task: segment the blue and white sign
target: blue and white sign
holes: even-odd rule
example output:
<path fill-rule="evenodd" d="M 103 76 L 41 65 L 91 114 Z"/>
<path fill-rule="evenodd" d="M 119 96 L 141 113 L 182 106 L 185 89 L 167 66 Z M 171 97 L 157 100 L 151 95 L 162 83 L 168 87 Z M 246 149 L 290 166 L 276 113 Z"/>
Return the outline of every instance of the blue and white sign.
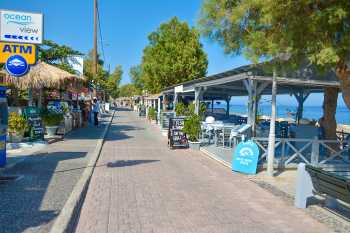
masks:
<path fill-rule="evenodd" d="M 9 57 L 5 65 L 5 67 L 8 73 L 13 76 L 19 77 L 24 75 L 28 72 L 29 66 L 25 58 L 20 55 L 14 55 L 10 57 Z"/>
<path fill-rule="evenodd" d="M 0 10 L 0 40 L 6 42 L 28 43 L 33 44 L 42 44 L 43 38 L 43 14 L 33 13 L 21 12 L 5 10 Z"/>
<path fill-rule="evenodd" d="M 232 170 L 235 171 L 244 173 L 249 174 L 256 174 L 257 167 L 259 155 L 260 152 L 258 147 L 257 144 L 250 140 L 248 141 L 239 143 L 236 147 L 234 152 L 232 164 Z"/>

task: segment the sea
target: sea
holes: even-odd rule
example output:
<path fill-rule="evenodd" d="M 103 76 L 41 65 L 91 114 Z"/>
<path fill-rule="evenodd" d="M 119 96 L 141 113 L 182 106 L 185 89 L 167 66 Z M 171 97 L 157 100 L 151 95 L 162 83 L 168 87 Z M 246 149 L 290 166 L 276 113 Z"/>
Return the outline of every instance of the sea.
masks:
<path fill-rule="evenodd" d="M 317 120 L 323 116 L 323 110 L 321 106 L 304 106 L 303 117 L 312 120 Z M 338 124 L 345 124 L 350 125 L 350 111 L 347 107 L 343 106 L 338 106 L 336 114 L 336 120 Z M 286 118 L 291 117 L 286 113 L 291 112 L 296 112 L 297 108 L 296 106 L 277 105 L 277 117 L 282 118 Z M 247 114 L 247 105 L 236 105 L 230 104 L 230 114 L 238 113 L 239 114 Z M 258 115 L 262 115 L 271 116 L 271 105 L 259 105 L 258 110 Z M 221 103 L 216 105 L 215 103 L 214 108 L 226 108 L 225 104 Z"/>

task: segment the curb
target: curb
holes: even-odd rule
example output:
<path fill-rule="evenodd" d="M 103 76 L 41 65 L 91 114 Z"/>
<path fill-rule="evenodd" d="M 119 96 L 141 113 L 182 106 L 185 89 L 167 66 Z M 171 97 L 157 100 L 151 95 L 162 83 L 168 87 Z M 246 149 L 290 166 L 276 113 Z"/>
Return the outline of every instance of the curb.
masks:
<path fill-rule="evenodd" d="M 93 173 L 96 164 L 99 158 L 101 152 L 105 137 L 109 129 L 115 115 L 115 111 L 114 111 L 108 124 L 105 128 L 100 139 L 99 138 L 92 156 L 87 165 L 82 175 L 76 184 L 74 188 L 55 221 L 49 232 L 52 233 L 62 233 L 73 232 L 76 223 L 83 203 L 88 189 L 89 183 Z"/>
<path fill-rule="evenodd" d="M 231 166 L 232 165 L 222 159 L 219 158 L 212 153 L 202 148 L 200 148 L 200 152 L 202 152 L 203 156 L 207 157 L 215 161 L 228 168 L 232 170 Z"/>

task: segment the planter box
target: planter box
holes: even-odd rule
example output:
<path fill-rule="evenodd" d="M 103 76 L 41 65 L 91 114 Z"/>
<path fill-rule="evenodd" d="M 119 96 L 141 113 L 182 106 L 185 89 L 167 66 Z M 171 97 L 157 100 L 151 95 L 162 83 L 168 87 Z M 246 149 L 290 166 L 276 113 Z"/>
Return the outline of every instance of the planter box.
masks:
<path fill-rule="evenodd" d="M 189 142 L 189 148 L 193 150 L 200 150 L 200 142 L 193 142 L 189 141 L 188 144 Z"/>
<path fill-rule="evenodd" d="M 24 133 L 16 133 L 18 132 L 14 133 L 12 132 L 10 133 L 9 134 L 10 142 L 15 143 L 19 143 L 23 141 L 24 135 L 23 137 Z"/>
<path fill-rule="evenodd" d="M 55 136 L 58 128 L 58 126 L 47 126 L 45 127 L 47 135 L 50 136 Z"/>

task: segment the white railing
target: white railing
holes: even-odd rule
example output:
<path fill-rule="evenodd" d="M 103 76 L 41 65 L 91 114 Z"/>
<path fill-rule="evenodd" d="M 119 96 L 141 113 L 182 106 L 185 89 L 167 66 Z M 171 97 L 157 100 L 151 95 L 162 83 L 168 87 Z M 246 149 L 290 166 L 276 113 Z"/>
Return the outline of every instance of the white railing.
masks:
<path fill-rule="evenodd" d="M 283 167 L 293 164 L 293 160 L 297 163 L 302 162 L 313 165 L 320 166 L 327 164 L 346 164 L 350 165 L 350 150 L 349 146 L 342 146 L 340 142 L 336 140 L 328 140 L 308 139 L 284 138 L 277 138 L 275 144 L 275 163 Z M 266 160 L 267 156 L 268 138 L 255 137 L 251 139 L 256 142 L 260 149 L 261 153 L 260 157 L 260 161 Z"/>

